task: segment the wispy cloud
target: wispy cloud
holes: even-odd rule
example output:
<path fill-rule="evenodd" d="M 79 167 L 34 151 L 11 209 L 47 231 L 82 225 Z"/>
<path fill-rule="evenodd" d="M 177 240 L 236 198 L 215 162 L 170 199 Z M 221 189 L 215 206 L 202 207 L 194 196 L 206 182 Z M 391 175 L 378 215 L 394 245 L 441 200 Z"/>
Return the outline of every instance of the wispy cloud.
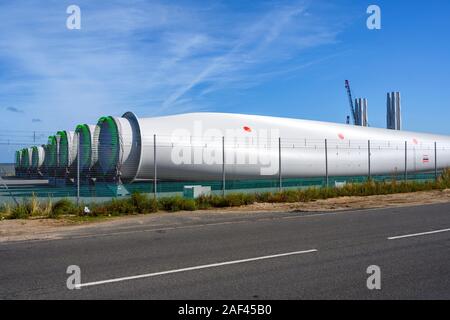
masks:
<path fill-rule="evenodd" d="M 308 49 L 335 42 L 338 31 L 334 26 L 327 26 L 320 17 L 310 14 L 308 5 L 302 2 L 279 2 L 254 4 L 251 10 L 236 10 L 226 2 L 188 4 L 150 2 L 142 0 L 122 1 L 109 1 L 107 5 L 85 0 L 76 1 L 82 12 L 82 30 L 66 30 L 65 24 L 66 15 L 64 2 L 55 0 L 43 2 L 29 1 L 5 2 L 0 5 L 0 64 L 0 80 L 8 85 L 0 87 L 0 102 L 16 101 L 21 109 L 35 113 L 44 118 L 55 119 L 59 126 L 65 126 L 71 121 L 85 122 L 102 114 L 117 114 L 132 109 L 143 115 L 160 114 L 194 110 L 215 109 L 214 105 L 204 104 L 204 97 L 226 88 L 245 89 L 306 66 L 314 61 L 291 62 Z"/>
<path fill-rule="evenodd" d="M 33 118 L 32 121 L 34 123 L 38 123 L 42 122 L 42 120 L 38 118 Z"/>
<path fill-rule="evenodd" d="M 11 112 L 18 113 L 23 113 L 24 111 L 15 107 L 7 107 L 6 110 Z"/>
<path fill-rule="evenodd" d="M 267 11 L 256 18 L 249 24 L 240 25 L 240 31 L 229 43 L 228 47 L 224 52 L 206 59 L 204 66 L 169 96 L 163 103 L 160 111 L 164 111 L 177 104 L 178 100 L 198 85 L 203 85 L 207 87 L 201 91 L 201 95 L 207 94 L 226 87 L 238 84 L 242 89 L 257 85 L 272 76 L 278 75 L 303 68 L 313 63 L 312 61 L 301 65 L 291 65 L 286 69 L 282 64 L 305 49 L 334 42 L 337 32 L 325 29 L 320 25 L 311 25 L 304 4 L 295 6 L 287 6 Z M 309 28 L 306 32 L 304 26 Z"/>

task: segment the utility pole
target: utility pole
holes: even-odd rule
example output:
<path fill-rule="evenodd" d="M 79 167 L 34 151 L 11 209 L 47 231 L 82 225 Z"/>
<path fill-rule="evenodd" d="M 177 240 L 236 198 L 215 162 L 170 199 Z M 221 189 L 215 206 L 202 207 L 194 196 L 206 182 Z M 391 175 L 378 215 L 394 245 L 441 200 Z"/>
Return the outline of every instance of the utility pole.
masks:
<path fill-rule="evenodd" d="M 80 143 L 81 141 L 80 136 L 80 132 L 77 133 L 78 137 L 77 154 L 77 206 L 79 206 L 80 200 L 80 150 L 81 148 Z"/>
<path fill-rule="evenodd" d="M 371 142 L 372 141 L 368 140 L 368 178 L 370 182 L 371 179 Z"/>
<path fill-rule="evenodd" d="M 154 150 L 154 179 L 153 183 L 154 189 L 154 198 L 156 201 L 157 197 L 157 162 L 156 145 L 156 135 L 155 133 L 153 138 Z"/>
<path fill-rule="evenodd" d="M 226 184 L 225 167 L 225 138 L 223 135 L 222 140 L 222 196 L 225 197 Z"/>
<path fill-rule="evenodd" d="M 328 141 L 329 140 L 325 139 L 325 165 L 326 181 L 326 186 L 328 189 L 329 185 L 329 181 L 328 164 Z"/>
<path fill-rule="evenodd" d="M 439 180 L 438 179 L 437 161 L 437 142 L 434 142 L 434 161 L 435 159 L 434 163 L 435 167 L 434 166 L 435 174 L 435 181 Z"/>
<path fill-rule="evenodd" d="M 282 172 L 281 155 L 281 138 L 280 136 L 278 140 L 279 144 L 279 190 L 281 193 L 282 189 Z"/>
<path fill-rule="evenodd" d="M 405 182 L 407 182 L 408 176 L 408 169 L 407 165 L 408 157 L 407 155 L 408 151 L 407 153 L 408 144 L 406 140 L 405 142 L 405 159 L 404 178 Z"/>

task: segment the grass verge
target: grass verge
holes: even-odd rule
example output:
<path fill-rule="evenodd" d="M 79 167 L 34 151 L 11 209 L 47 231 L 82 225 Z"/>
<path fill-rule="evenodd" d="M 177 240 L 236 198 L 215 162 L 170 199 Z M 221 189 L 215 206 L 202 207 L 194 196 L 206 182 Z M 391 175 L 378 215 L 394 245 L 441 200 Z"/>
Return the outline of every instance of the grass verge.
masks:
<path fill-rule="evenodd" d="M 0 209 L 0 219 L 24 219 L 36 217 L 43 218 L 57 218 L 63 216 L 67 216 L 84 221 L 89 221 L 101 217 L 117 216 L 138 214 L 153 213 L 159 211 L 165 211 L 174 212 L 183 210 L 192 211 L 203 209 L 233 207 L 247 205 L 255 203 L 286 203 L 305 202 L 347 196 L 361 196 L 382 195 L 423 191 L 442 190 L 450 188 L 450 169 L 446 169 L 437 181 L 423 182 L 398 182 L 394 180 L 390 182 L 378 182 L 370 181 L 360 184 L 347 184 L 341 187 L 299 189 L 295 190 L 287 190 L 279 192 L 268 192 L 251 194 L 241 193 L 229 194 L 223 197 L 215 195 L 205 196 L 195 199 L 186 199 L 178 196 L 174 197 L 162 198 L 155 200 L 144 194 L 134 193 L 128 198 L 116 199 L 100 204 L 89 204 L 89 210 L 87 214 L 83 209 L 85 205 L 79 206 L 67 199 L 61 199 L 53 204 L 51 199 L 41 203 L 35 195 L 27 199 L 18 205 L 3 205 Z"/>

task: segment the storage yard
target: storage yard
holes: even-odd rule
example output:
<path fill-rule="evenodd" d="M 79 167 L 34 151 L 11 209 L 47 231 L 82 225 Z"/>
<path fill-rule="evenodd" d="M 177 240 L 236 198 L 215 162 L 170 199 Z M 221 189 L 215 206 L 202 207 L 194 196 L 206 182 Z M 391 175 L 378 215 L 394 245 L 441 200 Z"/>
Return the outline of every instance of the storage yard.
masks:
<path fill-rule="evenodd" d="M 185 186 L 208 186 L 211 193 L 244 192 L 266 191 L 316 186 L 337 186 L 352 182 L 362 182 L 370 178 L 377 181 L 402 180 L 431 180 L 437 177 L 440 171 L 450 166 L 450 137 L 437 135 L 295 119 L 235 114 L 213 113 L 197 113 L 151 118 L 140 118 L 128 111 L 121 117 L 101 117 L 95 125 L 79 124 L 73 131 L 63 130 L 49 137 L 47 144 L 27 147 L 16 152 L 15 177 L 4 178 L 1 194 L 5 201 L 13 194 L 17 197 L 25 197 L 34 194 L 39 197 L 82 197 L 106 199 L 135 192 L 152 193 L 156 196 L 183 194 Z"/>

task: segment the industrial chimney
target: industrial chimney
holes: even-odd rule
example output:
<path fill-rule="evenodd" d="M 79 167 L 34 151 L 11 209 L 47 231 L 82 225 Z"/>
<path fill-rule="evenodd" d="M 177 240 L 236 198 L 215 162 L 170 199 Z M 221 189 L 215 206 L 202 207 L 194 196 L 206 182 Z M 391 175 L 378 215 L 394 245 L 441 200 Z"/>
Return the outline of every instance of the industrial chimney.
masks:
<path fill-rule="evenodd" d="M 387 94 L 387 129 L 397 130 L 401 130 L 402 125 L 401 116 L 401 97 L 400 92 L 392 92 Z"/>
<path fill-rule="evenodd" d="M 355 105 L 356 125 L 367 127 L 368 125 L 368 100 L 364 98 L 357 98 L 359 99 L 355 99 Z"/>

